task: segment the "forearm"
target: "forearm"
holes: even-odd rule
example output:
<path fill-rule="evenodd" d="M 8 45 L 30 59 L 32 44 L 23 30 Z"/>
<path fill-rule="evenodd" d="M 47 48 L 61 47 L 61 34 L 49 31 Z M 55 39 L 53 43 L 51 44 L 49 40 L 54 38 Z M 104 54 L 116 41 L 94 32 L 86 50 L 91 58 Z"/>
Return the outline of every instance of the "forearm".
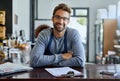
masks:
<path fill-rule="evenodd" d="M 41 55 L 38 57 L 39 56 L 34 56 L 31 58 L 31 62 L 30 62 L 32 67 L 36 67 L 45 66 L 49 65 L 54 62 L 54 57 L 55 59 L 54 55 L 49 56 L 47 55 Z"/>
<path fill-rule="evenodd" d="M 59 62 L 59 66 L 73 66 L 80 67 L 84 67 L 85 63 L 85 59 L 78 57 L 73 57 L 73 58 Z"/>
<path fill-rule="evenodd" d="M 30 65 L 33 67 L 38 67 L 43 66 L 52 65 L 59 62 L 63 60 L 62 56 L 61 55 L 61 54 L 47 55 L 42 55 L 34 53 L 31 53 L 31 54 L 30 58 L 31 56 L 30 61 Z"/>

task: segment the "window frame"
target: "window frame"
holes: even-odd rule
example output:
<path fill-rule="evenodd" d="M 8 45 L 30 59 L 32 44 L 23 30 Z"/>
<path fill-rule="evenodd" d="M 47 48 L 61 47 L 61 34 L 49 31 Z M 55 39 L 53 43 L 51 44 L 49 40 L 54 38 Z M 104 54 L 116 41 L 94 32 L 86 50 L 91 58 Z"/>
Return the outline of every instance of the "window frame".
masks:
<path fill-rule="evenodd" d="M 89 60 L 89 8 L 85 8 L 75 7 L 70 8 L 73 10 L 71 10 L 73 14 L 71 14 L 71 17 L 86 17 L 87 19 L 87 31 L 86 36 L 87 34 L 86 47 L 86 62 L 90 61 Z M 87 10 L 87 15 L 86 16 L 84 15 L 76 15 L 76 10 Z"/>

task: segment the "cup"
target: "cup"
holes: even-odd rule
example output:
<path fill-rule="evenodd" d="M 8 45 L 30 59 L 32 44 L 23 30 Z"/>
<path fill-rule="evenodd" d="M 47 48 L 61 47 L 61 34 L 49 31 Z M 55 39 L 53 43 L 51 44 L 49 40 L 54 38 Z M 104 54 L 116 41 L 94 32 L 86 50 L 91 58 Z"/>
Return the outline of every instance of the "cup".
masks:
<path fill-rule="evenodd" d="M 21 64 L 22 63 L 21 60 L 21 51 L 18 49 L 10 49 L 10 57 L 12 62 L 15 63 Z"/>
<path fill-rule="evenodd" d="M 21 64 L 21 57 L 20 53 L 11 53 L 12 61 L 13 63 L 17 63 Z"/>

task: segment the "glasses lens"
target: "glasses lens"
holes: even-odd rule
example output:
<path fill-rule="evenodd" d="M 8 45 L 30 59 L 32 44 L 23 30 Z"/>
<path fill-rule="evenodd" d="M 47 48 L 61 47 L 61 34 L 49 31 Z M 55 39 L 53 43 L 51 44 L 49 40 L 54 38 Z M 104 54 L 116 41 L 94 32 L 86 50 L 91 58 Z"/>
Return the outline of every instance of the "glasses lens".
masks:
<path fill-rule="evenodd" d="M 69 20 L 70 19 L 66 17 L 62 17 L 58 15 L 56 15 L 53 17 L 59 20 L 62 19 L 65 21 Z"/>

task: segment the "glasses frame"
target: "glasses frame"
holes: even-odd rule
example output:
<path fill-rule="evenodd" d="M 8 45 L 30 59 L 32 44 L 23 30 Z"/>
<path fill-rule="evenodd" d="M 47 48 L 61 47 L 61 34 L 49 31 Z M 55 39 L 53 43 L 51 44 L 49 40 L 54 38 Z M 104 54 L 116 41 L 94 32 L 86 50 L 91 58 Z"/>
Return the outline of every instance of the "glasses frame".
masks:
<path fill-rule="evenodd" d="M 69 21 L 70 18 L 64 17 L 62 17 L 58 15 L 54 15 L 53 17 L 57 20 L 59 20 L 63 19 L 63 21 Z"/>

